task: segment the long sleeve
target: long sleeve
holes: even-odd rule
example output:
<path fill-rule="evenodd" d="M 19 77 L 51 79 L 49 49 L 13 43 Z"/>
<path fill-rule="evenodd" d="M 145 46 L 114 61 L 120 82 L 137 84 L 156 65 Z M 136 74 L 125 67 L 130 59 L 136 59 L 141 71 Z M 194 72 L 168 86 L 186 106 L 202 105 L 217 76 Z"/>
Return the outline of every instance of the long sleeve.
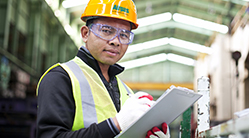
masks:
<path fill-rule="evenodd" d="M 72 90 L 71 82 L 69 77 L 65 71 L 60 67 L 56 67 L 49 72 L 42 80 L 39 86 L 38 91 L 38 101 L 37 124 L 37 138 L 51 138 L 49 137 L 66 138 L 70 137 L 77 138 L 104 138 L 113 137 L 120 132 L 116 132 L 112 125 L 111 119 L 108 119 L 98 124 L 94 123 L 87 128 L 83 128 L 76 131 L 71 131 L 74 119 L 75 111 L 75 105 Z"/>

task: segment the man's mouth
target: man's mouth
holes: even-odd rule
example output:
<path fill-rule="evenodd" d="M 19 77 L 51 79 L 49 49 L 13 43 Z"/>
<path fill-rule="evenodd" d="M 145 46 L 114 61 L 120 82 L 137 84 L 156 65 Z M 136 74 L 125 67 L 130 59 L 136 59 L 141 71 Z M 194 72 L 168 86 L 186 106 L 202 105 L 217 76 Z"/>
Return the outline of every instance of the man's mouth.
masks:
<path fill-rule="evenodd" d="M 119 54 L 120 53 L 116 50 L 104 50 L 106 53 L 112 56 L 115 56 Z"/>

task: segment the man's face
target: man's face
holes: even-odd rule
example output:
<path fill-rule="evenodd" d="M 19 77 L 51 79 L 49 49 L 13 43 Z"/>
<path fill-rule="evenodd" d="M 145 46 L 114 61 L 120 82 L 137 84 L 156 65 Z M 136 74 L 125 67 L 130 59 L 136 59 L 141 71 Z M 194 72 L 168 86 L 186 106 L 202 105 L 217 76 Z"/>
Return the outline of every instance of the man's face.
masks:
<path fill-rule="evenodd" d="M 90 33 L 86 39 L 82 39 L 85 41 L 86 45 L 86 47 L 92 55 L 99 63 L 100 64 L 108 65 L 112 65 L 114 64 L 122 58 L 126 51 L 128 47 L 128 45 L 121 44 L 119 41 L 118 36 L 116 37 L 112 40 L 106 40 L 102 39 L 97 36 L 92 32 L 90 32 Z M 130 30 L 131 27 L 129 22 L 117 19 L 109 18 L 99 18 L 95 23 L 108 25 L 114 27 L 127 30 Z"/>

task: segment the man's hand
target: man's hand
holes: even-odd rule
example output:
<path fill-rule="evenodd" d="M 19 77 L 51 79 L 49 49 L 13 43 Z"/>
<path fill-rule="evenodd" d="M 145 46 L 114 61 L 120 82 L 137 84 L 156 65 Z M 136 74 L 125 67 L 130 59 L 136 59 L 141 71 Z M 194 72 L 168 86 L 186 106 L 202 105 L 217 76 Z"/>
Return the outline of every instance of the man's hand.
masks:
<path fill-rule="evenodd" d="M 121 108 L 120 112 L 118 113 L 117 114 L 115 119 L 114 117 L 114 121 L 118 128 L 120 127 L 121 130 L 124 130 L 131 124 L 144 114 L 152 105 L 154 103 L 153 98 L 152 96 L 147 93 L 143 92 L 137 92 L 128 99 L 127 100 Z M 117 125 L 115 121 L 116 121 L 117 119 L 118 125 Z"/>
<path fill-rule="evenodd" d="M 165 123 L 163 123 L 162 126 L 162 130 L 161 130 L 157 127 L 153 127 L 151 131 L 150 129 L 147 133 L 146 138 L 170 138 L 170 134 L 168 125 Z"/>

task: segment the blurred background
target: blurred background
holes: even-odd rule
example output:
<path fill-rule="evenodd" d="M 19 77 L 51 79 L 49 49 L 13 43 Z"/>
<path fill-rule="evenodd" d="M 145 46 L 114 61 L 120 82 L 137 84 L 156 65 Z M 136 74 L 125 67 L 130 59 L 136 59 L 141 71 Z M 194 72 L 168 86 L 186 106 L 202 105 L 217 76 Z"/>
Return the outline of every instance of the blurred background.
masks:
<path fill-rule="evenodd" d="M 134 41 L 129 47 L 126 54 L 119 63 L 127 69 L 118 76 L 135 91 L 145 91 L 151 94 L 156 99 L 168 88 L 172 85 L 184 87 L 197 91 L 197 79 L 204 75 L 210 79 L 210 125 L 214 126 L 231 119 L 235 118 L 234 113 L 249 108 L 249 80 L 248 76 L 249 60 L 248 54 L 249 50 L 249 22 L 248 24 L 249 13 L 248 2 L 244 0 L 134 0 L 137 9 L 139 28 L 133 31 L 135 35 Z M 35 137 L 36 119 L 36 86 L 41 75 L 52 65 L 58 62 L 64 62 L 72 58 L 76 55 L 78 48 L 84 44 L 80 36 L 80 27 L 85 24 L 79 19 L 89 0 L 0 0 L 0 113 L 0 138 L 10 138 L 14 137 L 23 138 L 31 138 Z M 179 128 L 182 117 L 180 116 L 170 125 L 172 137 L 179 137 Z M 197 124 L 196 116 L 197 112 L 196 105 L 191 108 L 192 112 L 191 130 L 194 135 Z"/>

